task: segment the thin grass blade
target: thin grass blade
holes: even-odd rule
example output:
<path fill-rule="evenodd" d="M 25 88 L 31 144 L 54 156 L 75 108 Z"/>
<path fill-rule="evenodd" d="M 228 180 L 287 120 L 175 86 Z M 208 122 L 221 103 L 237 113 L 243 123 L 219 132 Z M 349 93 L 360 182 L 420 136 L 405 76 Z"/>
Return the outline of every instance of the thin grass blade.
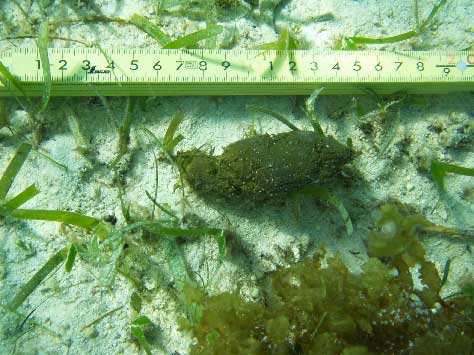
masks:
<path fill-rule="evenodd" d="M 119 134 L 118 143 L 118 152 L 117 156 L 110 165 L 111 170 L 115 167 L 124 155 L 127 153 L 130 141 L 130 137 L 131 129 L 132 124 L 135 119 L 134 111 L 137 103 L 137 97 L 127 97 L 126 112 L 122 125 L 118 127 L 118 136 Z"/>
<path fill-rule="evenodd" d="M 178 110 L 173 116 L 169 124 L 163 139 L 163 143 L 164 145 L 168 150 L 168 153 L 171 154 L 174 147 L 173 144 L 173 140 L 176 132 L 179 126 L 182 122 L 184 119 L 184 114 L 182 111 Z M 178 141 L 175 145 L 177 145 L 184 137 L 182 139 Z"/>
<path fill-rule="evenodd" d="M 45 19 L 40 25 L 38 29 L 38 34 L 37 45 L 40 57 L 42 70 L 43 75 L 44 85 L 42 96 L 42 103 L 38 113 L 42 113 L 46 110 L 51 94 L 52 79 L 51 76 L 50 64 L 48 52 L 48 43 L 49 39 L 48 34 L 48 23 Z"/>
<path fill-rule="evenodd" d="M 69 248 L 65 265 L 65 269 L 68 274 L 72 270 L 76 257 L 78 251 L 77 248 L 74 243 L 72 243 Z"/>
<path fill-rule="evenodd" d="M 22 83 L 11 74 L 6 66 L 0 61 L 0 81 L 5 87 L 9 87 L 9 85 L 12 85 L 22 96 L 26 96 Z"/>
<path fill-rule="evenodd" d="M 28 282 L 21 287 L 19 291 L 12 300 L 8 303 L 7 308 L 12 310 L 16 310 L 50 273 L 54 271 L 58 265 L 60 265 L 65 259 L 67 255 L 67 248 L 63 248 L 51 257 L 33 276 Z"/>
<path fill-rule="evenodd" d="M 212 25 L 205 29 L 194 32 L 190 34 L 184 36 L 166 44 L 163 48 L 170 49 L 177 49 L 185 47 L 187 48 L 192 47 L 197 45 L 199 41 L 206 39 L 213 36 L 219 35 L 223 31 L 223 27 L 219 25 Z"/>
<path fill-rule="evenodd" d="M 13 182 L 19 171 L 23 165 L 28 155 L 31 150 L 31 145 L 26 143 L 22 143 L 16 152 L 0 179 L 0 200 L 4 200 Z"/>
<path fill-rule="evenodd" d="M 143 130 L 150 138 L 160 149 L 163 153 L 167 159 L 173 166 L 177 167 L 177 165 L 173 157 L 170 155 L 162 141 L 146 127 L 142 127 Z"/>
<path fill-rule="evenodd" d="M 84 331 L 89 328 L 97 324 L 102 320 L 108 317 L 119 310 L 123 308 L 123 306 L 120 306 L 106 312 L 95 319 L 91 322 L 84 326 L 79 330 Z"/>
<path fill-rule="evenodd" d="M 418 35 L 417 31 L 412 30 L 398 35 L 387 37 L 380 38 L 358 37 L 356 36 L 352 37 L 348 37 L 347 40 L 356 45 L 359 44 L 383 44 L 394 43 L 406 40 L 414 37 Z"/>
<path fill-rule="evenodd" d="M 431 173 L 435 181 L 439 187 L 441 191 L 445 191 L 444 176 L 445 178 L 446 173 L 452 173 L 460 175 L 469 176 L 474 176 L 474 168 L 467 168 L 452 164 L 442 162 L 438 161 L 432 161 L 430 168 Z"/>
<path fill-rule="evenodd" d="M 433 8 L 432 10 L 426 19 L 420 26 L 420 31 L 424 31 L 428 26 L 439 11 L 441 7 L 447 3 L 447 0 L 440 0 Z"/>
<path fill-rule="evenodd" d="M 134 110 L 138 99 L 127 97 L 127 105 L 125 118 L 122 125 L 119 129 L 119 150 L 120 154 L 125 154 L 127 150 L 130 140 L 130 136 L 131 126 L 134 119 Z"/>
<path fill-rule="evenodd" d="M 173 152 L 174 148 L 183 140 L 186 138 L 183 135 L 179 134 L 178 136 L 174 137 L 172 141 L 170 143 L 168 147 L 171 152 Z"/>
<path fill-rule="evenodd" d="M 342 202 L 338 197 L 330 193 L 327 189 L 323 188 L 311 187 L 307 187 L 295 193 L 297 195 L 308 195 L 313 196 L 320 199 L 325 200 L 333 205 L 338 211 L 344 221 L 346 228 L 347 233 L 350 237 L 353 232 L 353 227 L 351 219 L 349 214 Z"/>
<path fill-rule="evenodd" d="M 282 115 L 279 113 L 267 108 L 255 105 L 247 105 L 246 108 L 253 111 L 257 112 L 266 113 L 270 115 L 279 121 L 287 126 L 291 129 L 295 131 L 299 131 L 299 128 L 294 125 L 287 119 Z"/>
<path fill-rule="evenodd" d="M 9 211 L 7 215 L 18 219 L 51 221 L 64 223 L 72 225 L 89 230 L 96 226 L 100 222 L 97 219 L 84 215 L 74 212 L 65 211 L 59 210 L 42 210 L 20 209 L 14 209 L 16 210 Z"/>
<path fill-rule="evenodd" d="M 149 21 L 144 17 L 138 14 L 134 14 L 129 20 L 129 23 L 135 26 L 156 40 L 159 44 L 163 46 L 170 43 L 171 41 L 170 37 L 165 33 L 157 26 Z"/>
<path fill-rule="evenodd" d="M 47 160 L 61 169 L 65 170 L 63 171 L 68 171 L 68 167 L 65 165 L 57 161 L 48 155 L 42 152 L 38 149 L 34 149 L 33 152 L 37 154 L 43 158 Z"/>
<path fill-rule="evenodd" d="M 39 194 L 40 191 L 36 188 L 35 184 L 32 184 L 20 193 L 14 197 L 9 200 L 5 205 L 8 209 L 16 209 L 31 199 L 38 194 Z"/>
<path fill-rule="evenodd" d="M 313 92 L 307 100 L 306 103 L 306 111 L 307 109 L 309 119 L 315 133 L 316 134 L 321 137 L 324 137 L 324 133 L 320 125 L 316 116 L 315 109 L 315 101 L 324 88 L 320 88 L 313 91 Z"/>
<path fill-rule="evenodd" d="M 165 207 L 161 204 L 156 201 L 149 193 L 150 192 L 146 191 L 145 192 L 147 196 L 153 203 L 153 204 L 163 212 L 174 219 L 174 220 L 178 220 L 178 218 L 174 212 L 169 209 Z"/>
<path fill-rule="evenodd" d="M 430 171 L 436 183 L 441 191 L 445 191 L 445 187 L 444 182 L 445 171 L 439 161 L 433 161 L 430 167 Z"/>
<path fill-rule="evenodd" d="M 226 237 L 225 239 L 225 234 L 224 230 L 222 230 L 217 234 L 215 236 L 218 247 L 219 255 L 219 260 L 218 258 L 219 264 L 219 265 L 222 263 L 227 253 L 227 247 L 226 249 L 227 244 Z"/>
<path fill-rule="evenodd" d="M 144 229 L 146 229 L 157 234 L 175 237 L 184 237 L 197 236 L 210 235 L 217 236 L 222 233 L 222 229 L 214 228 L 194 228 L 186 229 L 171 227 L 164 226 L 159 223 L 154 223 L 152 222 L 144 225 Z"/>

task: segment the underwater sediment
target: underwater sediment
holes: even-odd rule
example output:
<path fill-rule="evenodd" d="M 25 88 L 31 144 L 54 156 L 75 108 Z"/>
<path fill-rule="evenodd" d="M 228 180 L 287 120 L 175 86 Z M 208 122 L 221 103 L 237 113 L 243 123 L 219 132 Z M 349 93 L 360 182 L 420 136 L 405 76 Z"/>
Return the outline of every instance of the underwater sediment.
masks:
<path fill-rule="evenodd" d="M 55 354 L 252 355 L 473 354 L 474 327 L 473 238 L 441 235 L 439 226 L 474 229 L 474 178 L 455 174 L 473 168 L 474 116 L 473 93 L 380 96 L 374 92 L 353 96 L 322 96 L 310 105 L 282 90 L 283 96 L 102 98 L 91 83 L 89 98 L 57 98 L 46 82 L 38 98 L 23 96 L 24 80 L 20 76 L 13 86 L 16 97 L 0 99 L 0 177 L 0 259 L 0 354 Z M 364 57 L 364 51 L 391 51 L 446 50 L 464 58 L 433 69 L 448 77 L 459 69 L 467 77 L 473 70 L 462 63 L 472 61 L 474 8 L 469 0 L 346 1 L 296 0 L 142 0 L 17 0 L 0 2 L 1 54 L 13 47 L 39 51 L 27 68 L 34 75 L 85 73 L 91 77 L 103 78 L 105 66 L 114 73 L 152 74 L 165 80 L 163 68 L 210 77 L 215 69 L 228 74 L 235 63 L 229 52 L 224 63 L 205 56 L 182 64 L 160 57 L 144 62 L 139 52 L 166 47 L 190 50 L 260 49 L 269 61 L 273 51 L 347 49 L 327 58 L 327 72 L 319 59 L 307 67 L 283 53 L 272 64 L 276 87 L 280 76 L 307 70 L 309 75 L 330 74 L 344 81 L 344 72 L 378 73 L 407 68 L 408 62 L 343 60 L 347 54 Z M 308 117 L 318 121 L 326 137 L 303 131 L 275 134 L 286 120 L 309 130 Z M 111 49 L 131 48 L 136 54 L 122 63 L 114 63 Z M 76 51 L 75 58 L 47 56 L 48 49 L 59 52 L 64 47 Z M 346 233 L 333 208 L 341 211 L 347 226 L 353 220 L 353 233 Z M 11 80 L 9 65 L 0 68 L 2 84 Z M 417 65 L 415 78 L 429 73 L 428 66 Z M 173 158 L 180 142 L 188 148 L 176 155 L 181 175 Z M 316 202 L 302 197 L 321 190 Z M 337 205 L 328 198 L 328 193 L 343 197 Z M 93 59 L 84 54 L 93 47 L 99 55 Z M 407 207 L 407 213 L 396 214 L 395 205 Z M 24 143 L 33 144 L 27 159 L 25 154 Z M 216 147 L 216 154 L 200 148 L 206 146 Z M 378 212 L 387 223 L 375 223 Z M 347 136 L 355 143 L 344 146 Z"/>

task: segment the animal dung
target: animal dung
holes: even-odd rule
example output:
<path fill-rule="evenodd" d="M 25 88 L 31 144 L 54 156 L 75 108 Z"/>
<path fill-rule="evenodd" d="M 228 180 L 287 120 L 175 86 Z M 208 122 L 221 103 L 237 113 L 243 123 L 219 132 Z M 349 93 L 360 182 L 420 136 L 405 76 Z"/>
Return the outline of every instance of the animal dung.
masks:
<path fill-rule="evenodd" d="M 298 130 L 274 135 L 265 134 L 239 140 L 225 147 L 223 153 L 218 156 L 213 156 L 198 149 L 177 153 L 177 163 L 184 178 L 192 188 L 200 195 L 218 195 L 226 198 L 241 199 L 258 202 L 264 202 L 278 199 L 287 194 L 309 186 L 319 186 L 326 183 L 339 173 L 344 165 L 350 162 L 354 156 L 354 151 L 349 147 L 342 144 L 330 136 L 321 136 L 310 131 L 302 131 Z"/>

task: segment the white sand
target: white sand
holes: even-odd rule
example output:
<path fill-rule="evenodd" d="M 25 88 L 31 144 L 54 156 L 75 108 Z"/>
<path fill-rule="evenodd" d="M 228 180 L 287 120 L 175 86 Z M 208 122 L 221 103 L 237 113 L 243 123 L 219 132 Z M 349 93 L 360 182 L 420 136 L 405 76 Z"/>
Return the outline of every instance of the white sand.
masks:
<path fill-rule="evenodd" d="M 351 186 L 330 186 L 331 191 L 342 198 L 353 219 L 354 233 L 349 239 L 338 212 L 321 202 L 304 201 L 298 218 L 294 202 L 283 208 L 265 207 L 245 212 L 204 201 L 186 188 L 185 213 L 194 213 L 210 226 L 232 229 L 245 246 L 247 254 L 227 259 L 216 275 L 217 245 L 211 237 L 184 246 L 186 258 L 194 270 L 202 276 L 210 294 L 234 290 L 249 299 L 259 299 L 258 281 L 265 273 L 293 264 L 325 243 L 331 253 L 339 252 L 354 272 L 367 257 L 363 241 L 374 224 L 378 205 L 392 197 L 410 205 L 434 223 L 466 229 L 474 229 L 474 197 L 462 199 L 466 188 L 474 189 L 474 178 L 451 175 L 446 178 L 447 193 L 441 194 L 426 171 L 420 169 L 434 158 L 468 167 L 474 167 L 474 97 L 472 93 L 425 97 L 427 106 L 403 104 L 388 115 L 385 122 L 372 116 L 373 134 L 363 134 L 355 112 L 354 99 L 366 102 L 368 98 L 322 97 L 317 103 L 323 129 L 344 143 L 350 136 L 361 155 L 352 163 L 364 179 Z M 16 354 L 133 354 L 141 352 L 129 333 L 132 314 L 129 300 L 134 286 L 119 274 L 111 288 L 103 288 L 95 276 L 101 271 L 79 259 L 70 275 L 62 268 L 32 294 L 19 309 L 23 315 L 38 307 L 22 330 L 32 329 L 18 340 Z M 42 193 L 27 204 L 25 208 L 66 209 L 101 218 L 112 215 L 123 225 L 117 188 L 113 185 L 114 178 L 106 166 L 116 157 L 117 132 L 99 99 L 78 98 L 70 100 L 70 107 L 77 113 L 84 136 L 89 140 L 97 161 L 92 163 L 73 150 L 76 145 L 61 107 L 66 104 L 63 98 L 51 100 L 46 134 L 40 147 L 42 151 L 69 168 L 66 172 L 32 152 L 11 189 L 9 197 L 35 182 Z M 177 150 L 186 150 L 206 144 L 219 154 L 224 146 L 239 139 L 254 125 L 258 133 L 288 131 L 286 127 L 269 116 L 246 111 L 245 106 L 251 104 L 270 107 L 286 116 L 299 127 L 311 128 L 298 107 L 302 100 L 291 97 L 227 97 L 161 98 L 148 98 L 133 125 L 128 164 L 123 165 L 124 191 L 134 216 L 146 217 L 152 207 L 144 192 L 154 191 L 153 151 L 160 152 L 149 144 L 140 127 L 144 126 L 162 138 L 172 114 L 180 108 L 187 117 L 178 131 L 186 137 Z M 312 47 L 329 48 L 339 35 L 389 36 L 407 31 L 415 27 L 413 1 L 293 0 L 277 11 L 277 29 L 287 27 L 298 28 L 300 34 Z M 49 257 L 73 238 L 73 232 L 63 233 L 57 223 L 8 221 L 0 225 L 0 300 L 9 300 Z M 154 354 L 188 353 L 191 336 L 179 331 L 177 317 L 182 316 L 175 299 L 157 271 L 162 271 L 169 277 L 169 260 L 159 241 L 151 245 L 141 245 L 137 236 L 128 239 L 145 256 L 135 268 L 143 269 L 147 298 L 142 310 L 160 329 L 160 346 L 153 346 Z M 470 0 L 452 0 L 439 13 L 436 29 L 418 38 L 384 47 L 403 49 L 462 49 L 472 44 L 472 21 L 474 10 Z M 431 259 L 441 272 L 446 261 L 451 258 L 451 270 L 442 294 L 455 293 L 458 280 L 473 272 L 472 241 L 445 237 L 424 237 L 423 242 Z M 77 25 L 66 29 L 59 35 L 90 41 L 97 40 L 103 48 L 126 46 L 133 42 L 137 47 L 154 46 L 153 40 L 131 26 L 103 25 Z M 179 182 L 178 173 L 165 160 L 159 163 L 158 201 L 166 203 L 182 217 L 181 192 L 174 187 Z M 278 36 L 269 25 L 241 18 L 219 22 L 229 28 L 237 24 L 241 37 L 239 45 L 243 47 L 275 40 Z M 151 17 L 153 1 L 95 1 L 105 15 L 127 18 L 135 12 Z M 0 322 L 0 354 L 10 353 L 20 332 L 17 327 L 21 319 L 2 310 Z M 175 17 L 163 17 L 164 30 L 176 37 L 203 27 L 202 23 Z M 5 128 L 0 130 L 0 172 L 4 171 L 15 150 L 17 141 Z M 7 1 L 0 4 L 0 10 L 16 27 L 1 23 L 6 34 L 21 27 L 22 16 L 14 5 Z M 76 1 L 58 1 L 51 20 L 63 19 L 66 14 L 73 19 Z M 120 121 L 124 115 L 125 98 L 109 98 L 112 117 Z M 116 306 L 121 308 L 85 331 L 80 329 Z M 0 42 L 2 48 L 34 45 L 30 40 Z M 310 18 L 330 12 L 334 14 L 335 20 L 311 23 Z M 24 112 L 16 111 L 12 118 L 14 126 L 24 125 Z M 422 1 L 421 16 L 426 17 L 435 1 Z M 19 240 L 31 247 L 33 255 L 18 247 Z M 53 40 L 56 47 L 76 44 Z M 464 148 L 454 148 L 463 139 L 470 143 Z M 401 153 L 402 139 L 412 143 Z M 428 128 L 435 123 L 441 128 L 440 134 Z M 309 23 L 297 25 L 298 19 Z"/>

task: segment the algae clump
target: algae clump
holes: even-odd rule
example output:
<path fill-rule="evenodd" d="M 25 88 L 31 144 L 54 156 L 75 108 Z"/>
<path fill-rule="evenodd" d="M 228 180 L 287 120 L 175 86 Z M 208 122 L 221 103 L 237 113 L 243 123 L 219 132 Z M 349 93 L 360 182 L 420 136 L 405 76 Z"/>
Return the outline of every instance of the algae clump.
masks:
<path fill-rule="evenodd" d="M 351 273 L 338 255 L 327 258 L 323 252 L 289 268 L 280 270 L 269 276 L 264 293 L 264 301 L 259 303 L 243 301 L 238 295 L 227 293 L 200 299 L 200 317 L 182 327 L 192 331 L 197 340 L 191 349 L 191 354 L 220 354 L 224 353 L 253 355 L 276 354 L 442 354 L 470 354 L 473 349 L 474 330 L 472 326 L 474 311 L 469 292 L 464 291 L 447 299 L 439 298 L 439 277 L 434 267 L 426 258 L 420 243 L 419 261 L 425 289 L 430 291 L 429 297 L 416 297 L 419 292 L 407 277 L 404 262 L 394 262 L 403 252 L 389 258 L 379 249 L 379 257 L 371 257 L 364 263 L 360 274 Z M 383 206 L 382 211 L 382 221 L 393 223 L 397 232 L 404 233 L 407 240 L 416 240 L 416 218 L 411 219 L 399 213 L 394 206 Z M 376 237 L 385 233 L 381 232 L 369 238 L 369 250 Z M 417 246 L 418 240 L 411 245 Z"/>
<path fill-rule="evenodd" d="M 340 172 L 343 166 L 352 160 L 354 154 L 351 148 L 345 146 L 332 138 L 317 135 L 313 132 L 300 130 L 272 135 L 265 134 L 243 139 L 228 145 L 220 156 L 212 156 L 198 149 L 177 153 L 177 163 L 182 174 L 193 190 L 204 196 L 216 195 L 231 199 L 236 198 L 258 202 L 277 200 L 289 193 L 298 191 L 307 186 L 325 184 Z"/>

